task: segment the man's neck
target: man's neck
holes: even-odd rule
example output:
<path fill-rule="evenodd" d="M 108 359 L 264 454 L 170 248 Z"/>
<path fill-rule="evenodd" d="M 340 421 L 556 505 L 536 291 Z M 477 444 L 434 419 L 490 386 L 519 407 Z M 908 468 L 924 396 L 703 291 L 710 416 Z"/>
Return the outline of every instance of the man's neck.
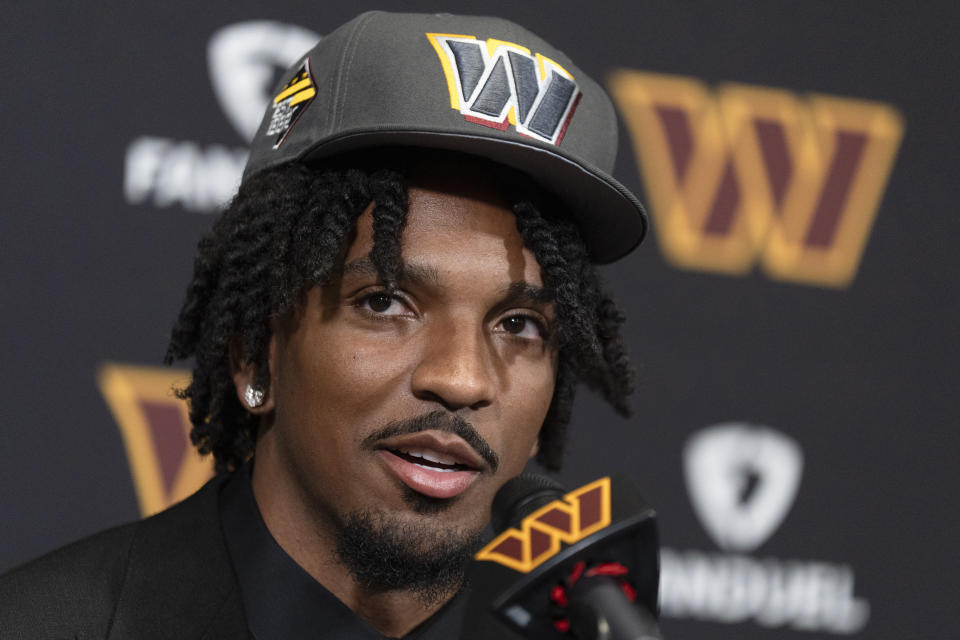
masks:
<path fill-rule="evenodd" d="M 302 495 L 297 484 L 290 476 L 281 460 L 274 458 L 275 452 L 262 441 L 258 447 L 252 480 L 254 496 L 263 520 L 272 536 L 283 550 L 301 567 L 362 619 L 381 634 L 390 637 L 403 637 L 421 624 L 440 609 L 455 594 L 456 590 L 428 604 L 416 592 L 409 590 L 370 591 L 357 584 L 350 571 L 337 557 L 337 542 L 334 523 L 310 507 L 310 498 Z"/>

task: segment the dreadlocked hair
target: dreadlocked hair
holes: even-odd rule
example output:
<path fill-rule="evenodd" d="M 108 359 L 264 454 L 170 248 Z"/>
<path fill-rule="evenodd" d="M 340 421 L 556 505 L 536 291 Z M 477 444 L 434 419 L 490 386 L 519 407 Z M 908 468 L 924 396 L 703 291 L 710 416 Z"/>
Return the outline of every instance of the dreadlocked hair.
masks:
<path fill-rule="evenodd" d="M 201 454 L 213 454 L 218 474 L 237 468 L 253 454 L 260 418 L 246 411 L 237 398 L 230 357 L 254 365 L 254 386 L 265 390 L 270 384 L 268 356 L 272 322 L 296 310 L 311 287 L 325 285 L 341 266 L 359 215 L 373 202 L 373 245 L 370 258 L 387 287 L 394 286 L 401 264 L 400 246 L 407 212 L 407 188 L 403 173 L 397 170 L 344 168 L 312 169 L 298 164 L 289 164 L 249 177 L 210 231 L 199 241 L 193 276 L 164 358 L 164 363 L 194 357 L 192 382 L 176 394 L 187 401 L 192 424 L 191 439 Z M 552 470 L 560 468 L 577 380 L 601 393 L 621 414 L 628 415 L 627 397 L 632 389 L 633 375 L 619 333 L 624 318 L 602 287 L 576 226 L 560 215 L 546 216 L 529 200 L 519 200 L 514 207 L 518 232 L 539 263 L 545 288 L 554 295 L 557 321 L 558 373 L 552 402 L 539 436 L 538 462 Z"/>
<path fill-rule="evenodd" d="M 522 201 L 513 206 L 518 230 L 526 247 L 532 251 L 540 267 L 545 288 L 553 295 L 557 320 L 556 338 L 559 356 L 557 378 L 554 395 L 541 435 L 538 461 L 550 470 L 560 469 L 577 382 L 581 381 L 600 394 L 624 417 L 630 414 L 629 396 L 632 392 L 635 375 L 619 332 L 625 318 L 601 282 L 577 227 L 569 218 L 558 214 L 550 216 L 541 212 L 531 201 Z M 548 423 L 551 427 L 548 437 L 544 437 Z M 543 209 L 557 211 L 556 206 Z"/>

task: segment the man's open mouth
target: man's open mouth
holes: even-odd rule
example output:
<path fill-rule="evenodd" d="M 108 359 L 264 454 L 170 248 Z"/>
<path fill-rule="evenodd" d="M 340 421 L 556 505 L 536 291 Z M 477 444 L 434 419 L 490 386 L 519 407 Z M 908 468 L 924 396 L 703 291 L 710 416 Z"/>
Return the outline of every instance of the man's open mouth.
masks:
<path fill-rule="evenodd" d="M 452 498 L 464 492 L 487 468 L 483 458 L 458 437 L 432 431 L 428 431 L 389 438 L 382 442 L 378 452 L 380 458 L 397 478 L 412 490 L 434 498 Z"/>
<path fill-rule="evenodd" d="M 464 463 L 458 461 L 454 458 L 431 450 L 399 448 L 387 450 L 394 455 L 411 463 L 424 468 L 443 472 L 464 471 L 476 471 L 472 467 Z"/>

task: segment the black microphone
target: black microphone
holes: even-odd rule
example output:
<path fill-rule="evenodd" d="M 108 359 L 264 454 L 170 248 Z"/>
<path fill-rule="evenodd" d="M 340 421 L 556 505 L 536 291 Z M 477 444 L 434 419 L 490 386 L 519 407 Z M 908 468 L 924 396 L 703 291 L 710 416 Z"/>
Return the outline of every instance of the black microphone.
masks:
<path fill-rule="evenodd" d="M 492 510 L 492 523 L 496 537 L 477 553 L 467 572 L 471 591 L 461 637 L 466 640 L 509 639 L 657 640 L 661 638 L 656 619 L 659 572 L 657 530 L 654 510 L 646 503 L 629 480 L 620 476 L 600 478 L 569 493 L 548 477 L 524 473 L 503 486 L 495 498 Z"/>

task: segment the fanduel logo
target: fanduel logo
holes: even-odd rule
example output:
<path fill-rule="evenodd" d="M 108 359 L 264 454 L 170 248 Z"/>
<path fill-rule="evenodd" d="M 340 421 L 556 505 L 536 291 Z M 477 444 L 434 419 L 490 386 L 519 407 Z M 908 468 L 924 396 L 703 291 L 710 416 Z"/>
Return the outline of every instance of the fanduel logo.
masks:
<path fill-rule="evenodd" d="M 765 627 L 787 627 L 799 630 L 849 634 L 861 631 L 869 621 L 869 602 L 854 595 L 854 571 L 850 565 L 769 557 L 755 558 L 744 554 L 761 547 L 783 522 L 798 492 L 803 468 L 802 450 L 793 439 L 768 427 L 732 421 L 708 427 L 690 437 L 684 450 L 684 473 L 693 508 L 709 535 L 725 553 L 662 548 L 660 593 L 662 616 L 726 623 L 752 622 Z"/>
<path fill-rule="evenodd" d="M 551 144 L 560 143 L 581 96 L 573 77 L 557 63 L 520 45 L 493 39 L 482 41 L 470 36 L 428 33 L 427 37 L 439 56 L 448 86 L 451 108 L 460 112 L 468 121 L 502 130 L 513 124 L 517 132 Z"/>
<path fill-rule="evenodd" d="M 248 154 L 246 149 L 157 136 L 143 135 L 134 139 L 127 147 L 124 165 L 124 196 L 129 204 L 138 205 L 148 203 L 159 208 L 177 205 L 189 211 L 208 213 L 217 212 L 236 192 Z M 302 27 L 270 21 L 250 21 L 223 27 L 211 36 L 207 49 L 207 59 L 212 88 L 227 119 L 245 142 L 252 140 L 265 110 L 273 97 L 271 91 L 280 73 L 296 61 L 319 40 L 320 36 Z"/>
<path fill-rule="evenodd" d="M 266 108 L 273 98 L 272 90 L 280 73 L 291 65 L 320 40 L 320 35 L 302 27 L 270 21 L 252 21 L 225 26 L 214 33 L 208 44 L 207 59 L 213 89 L 225 114 L 240 135 L 248 142 L 254 138 Z"/>
<path fill-rule="evenodd" d="M 786 516 L 796 495 L 802 471 L 802 451 L 792 439 L 770 428 L 742 423 L 725 423 L 708 428 L 694 435 L 687 443 L 684 454 L 684 473 L 692 504 L 706 530 L 720 547 L 727 550 L 750 551 L 764 543 Z"/>

